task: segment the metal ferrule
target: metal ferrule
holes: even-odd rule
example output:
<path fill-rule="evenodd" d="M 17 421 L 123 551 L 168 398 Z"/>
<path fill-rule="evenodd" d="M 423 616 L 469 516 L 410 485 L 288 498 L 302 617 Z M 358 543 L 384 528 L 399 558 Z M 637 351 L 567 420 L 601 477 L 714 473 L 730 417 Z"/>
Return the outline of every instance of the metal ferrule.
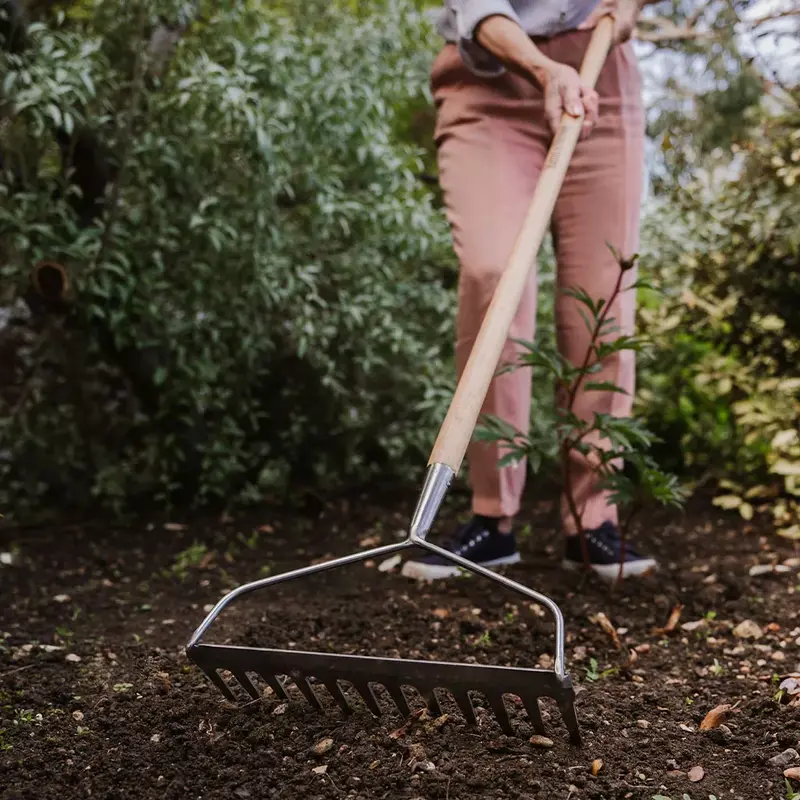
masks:
<path fill-rule="evenodd" d="M 434 463 L 429 466 L 423 487 L 410 526 L 409 537 L 412 542 L 417 543 L 425 540 L 431 528 L 454 475 L 453 470 L 447 465 L 440 463 Z"/>

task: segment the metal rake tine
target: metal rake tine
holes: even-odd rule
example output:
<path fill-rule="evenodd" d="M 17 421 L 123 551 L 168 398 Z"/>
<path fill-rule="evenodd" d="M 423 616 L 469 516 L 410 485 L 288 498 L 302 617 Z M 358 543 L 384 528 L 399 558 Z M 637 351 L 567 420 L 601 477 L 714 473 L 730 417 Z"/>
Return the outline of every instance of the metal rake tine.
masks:
<path fill-rule="evenodd" d="M 392 699 L 403 717 L 407 717 L 411 715 L 411 711 L 401 685 L 386 683 L 388 684 L 384 684 Z"/>
<path fill-rule="evenodd" d="M 322 706 L 313 688 L 308 682 L 304 675 L 298 673 L 291 676 L 297 687 L 302 693 L 311 706 L 317 710 L 321 710 Z"/>
<path fill-rule="evenodd" d="M 473 705 L 467 692 L 452 692 L 454 699 L 462 713 L 467 723 L 473 725 L 477 724 L 477 721 Z"/>
<path fill-rule="evenodd" d="M 261 695 L 244 671 L 235 671 L 231 670 L 232 674 L 254 701 L 255 700 L 259 699 Z"/>
<path fill-rule="evenodd" d="M 532 726 L 537 734 L 542 735 L 546 735 L 546 729 L 544 725 L 537 696 L 533 695 L 523 695 L 521 698 Z"/>
<path fill-rule="evenodd" d="M 510 722 L 502 694 L 487 693 L 487 699 L 494 714 L 501 728 L 506 735 L 515 736 L 514 730 Z"/>
<path fill-rule="evenodd" d="M 569 733 L 572 744 L 576 746 L 581 746 L 581 737 L 580 730 L 574 705 L 574 696 L 571 695 L 559 701 L 559 706 L 564 721 Z"/>
<path fill-rule="evenodd" d="M 429 691 L 420 693 L 422 696 L 432 717 L 438 717 L 442 716 L 442 710 L 435 693 L 435 689 L 431 688 Z"/>
<path fill-rule="evenodd" d="M 259 671 L 259 674 L 263 680 L 267 683 L 274 693 L 279 699 L 288 700 L 289 698 L 279 678 L 278 677 L 268 673 Z"/>
<path fill-rule="evenodd" d="M 226 683 L 218 673 L 216 669 L 212 668 L 208 669 L 202 668 L 207 677 L 214 683 L 228 701 L 235 703 L 236 702 L 236 698 Z"/>
<path fill-rule="evenodd" d="M 369 684 L 364 682 L 365 683 L 354 683 L 353 685 L 360 695 L 371 712 L 376 716 L 380 717 L 383 713 L 375 697 Z"/>
<path fill-rule="evenodd" d="M 331 695 L 339 707 L 344 713 L 349 714 L 353 712 L 352 708 L 349 704 L 338 683 L 334 677 L 329 679 L 323 679 L 323 684 Z"/>

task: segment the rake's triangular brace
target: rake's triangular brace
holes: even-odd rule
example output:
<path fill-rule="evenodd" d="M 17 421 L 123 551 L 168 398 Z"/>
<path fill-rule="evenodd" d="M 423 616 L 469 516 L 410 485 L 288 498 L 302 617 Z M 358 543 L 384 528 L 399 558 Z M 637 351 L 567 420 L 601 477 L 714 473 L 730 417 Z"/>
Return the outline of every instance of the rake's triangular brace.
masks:
<path fill-rule="evenodd" d="M 535 732 L 545 732 L 537 699 L 549 696 L 558 704 L 573 743 L 580 744 L 580 734 L 574 706 L 575 691 L 565 666 L 563 617 L 558 606 L 550 598 L 428 542 L 426 538 L 451 481 L 459 469 L 476 424 L 528 277 L 547 229 L 556 200 L 581 131 L 582 118 L 564 115 L 552 144 L 512 256 L 496 290 L 432 452 L 424 485 L 406 539 L 396 544 L 379 547 L 242 585 L 221 599 L 196 630 L 187 646 L 187 655 L 232 702 L 235 696 L 218 671 L 228 671 L 254 700 L 261 695 L 247 674 L 259 675 L 278 697 L 287 699 L 286 682 L 290 678 L 314 708 L 322 707 L 311 677 L 321 683 L 344 712 L 352 710 L 338 681 L 350 682 L 374 715 L 383 713 L 370 685 L 383 685 L 403 716 L 411 713 L 403 686 L 415 687 L 425 699 L 432 714 L 441 714 L 435 690 L 449 691 L 469 724 L 476 721 L 469 691 L 482 692 L 505 733 L 514 734 L 502 696 L 510 694 L 521 698 Z M 201 639 L 224 608 L 236 599 L 252 591 L 368 559 L 384 557 L 417 545 L 465 569 L 502 585 L 548 608 L 555 620 L 555 654 L 553 670 L 477 665 L 206 644 Z M 613 20 L 604 18 L 595 30 L 580 71 L 583 82 L 593 88 L 612 43 Z"/>

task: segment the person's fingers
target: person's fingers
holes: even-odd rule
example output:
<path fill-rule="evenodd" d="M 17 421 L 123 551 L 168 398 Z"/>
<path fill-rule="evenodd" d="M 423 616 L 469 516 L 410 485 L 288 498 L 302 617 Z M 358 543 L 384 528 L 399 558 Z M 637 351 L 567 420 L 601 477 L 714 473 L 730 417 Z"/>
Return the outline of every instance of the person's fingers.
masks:
<path fill-rule="evenodd" d="M 587 138 L 594 128 L 598 120 L 599 100 L 596 91 L 586 86 L 581 86 L 581 95 L 584 111 L 584 117 L 581 134 L 581 139 Z"/>
<path fill-rule="evenodd" d="M 562 98 L 564 110 L 569 114 L 576 117 L 581 116 L 584 112 L 583 104 L 581 96 L 581 88 L 579 83 L 575 82 L 571 82 L 564 85 L 562 91 Z"/>
<path fill-rule="evenodd" d="M 584 30 L 594 28 L 601 18 L 610 14 L 613 15 L 616 11 L 618 4 L 618 0 L 601 0 L 583 23 L 577 29 Z"/>
<path fill-rule="evenodd" d="M 562 108 L 561 95 L 558 86 L 552 85 L 547 88 L 545 95 L 545 115 L 551 130 L 555 133 L 558 129 L 562 113 Z"/>

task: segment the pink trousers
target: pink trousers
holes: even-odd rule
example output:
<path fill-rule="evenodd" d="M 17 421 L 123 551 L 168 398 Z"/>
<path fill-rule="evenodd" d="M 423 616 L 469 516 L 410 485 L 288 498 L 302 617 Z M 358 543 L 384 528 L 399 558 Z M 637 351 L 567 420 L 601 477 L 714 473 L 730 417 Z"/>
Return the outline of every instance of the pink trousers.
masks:
<path fill-rule="evenodd" d="M 455 357 L 460 375 L 525 216 L 552 137 L 545 118 L 541 91 L 523 78 L 510 73 L 494 78 L 479 78 L 465 67 L 454 45 L 446 45 L 432 66 L 431 85 L 437 109 L 436 139 L 440 179 L 460 269 Z M 629 258 L 638 249 L 639 219 L 644 167 L 644 121 L 640 74 L 630 43 L 611 50 L 596 87 L 600 98 L 599 120 L 591 136 L 578 144 L 553 214 L 552 233 L 557 258 L 557 289 L 580 286 L 594 298 L 609 298 L 620 272 L 608 243 Z M 518 512 L 526 475 L 526 464 L 497 469 L 502 452 L 498 445 L 472 443 L 467 455 L 475 514 L 509 518 Z M 634 352 L 626 351 L 608 359 L 594 381 L 613 381 L 628 393 L 588 391 L 577 397 L 575 412 L 585 419 L 597 411 L 626 417 L 631 411 L 635 372 Z M 532 384 L 531 369 L 521 369 L 494 378 L 482 412 L 497 415 L 525 433 L 529 426 Z M 598 485 L 597 475 L 589 463 L 576 454 L 572 466 L 574 492 L 585 528 L 599 527 L 606 520 L 617 522 L 617 512 Z M 556 300 L 557 343 L 562 353 L 574 363 L 581 363 L 590 339 L 576 301 L 559 293 Z M 502 360 L 515 361 L 519 347 L 511 339 L 533 340 L 535 330 L 537 281 L 533 273 L 513 323 Z M 578 68 L 592 33 L 578 30 L 535 43 L 549 58 Z M 634 290 L 623 293 L 612 312 L 622 332 L 632 332 L 635 312 Z M 575 525 L 562 497 L 561 514 L 565 533 L 575 532 Z M 626 277 L 626 282 L 636 281 L 634 269 Z"/>

